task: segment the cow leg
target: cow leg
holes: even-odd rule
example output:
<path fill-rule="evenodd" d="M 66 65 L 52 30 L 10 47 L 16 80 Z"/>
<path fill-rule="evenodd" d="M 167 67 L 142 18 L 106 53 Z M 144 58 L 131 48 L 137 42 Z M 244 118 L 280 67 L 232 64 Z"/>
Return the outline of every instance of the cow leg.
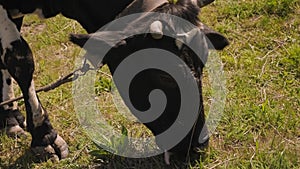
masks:
<path fill-rule="evenodd" d="M 0 5 L 0 54 L 1 58 L 0 67 L 0 102 L 5 101 L 10 99 L 14 97 L 12 78 L 8 72 L 3 64 L 2 59 L 7 49 L 7 48 L 11 48 L 10 42 L 15 41 L 19 36 L 19 32 L 16 28 L 20 28 L 22 22 L 22 18 L 16 20 L 16 23 L 13 23 L 8 17 L 6 10 Z M 25 119 L 24 117 L 17 108 L 16 104 L 15 102 L 10 104 L 6 105 L 0 107 L 0 130 L 6 132 L 6 134 L 14 136 L 16 134 L 23 134 L 25 130 L 21 129 L 26 125 L 24 123 Z M 17 27 L 14 25 L 18 25 Z"/>
<path fill-rule="evenodd" d="M 21 39 L 17 41 L 11 43 L 14 49 L 10 50 L 7 50 L 5 56 L 3 60 L 4 65 L 8 68 L 8 71 L 16 81 L 19 85 L 23 94 L 26 109 L 27 119 L 27 130 L 31 133 L 32 137 L 31 147 L 33 151 L 41 155 L 40 158 L 48 158 L 61 159 L 66 157 L 68 153 L 68 148 L 66 143 L 57 133 L 53 128 L 51 124 L 49 119 L 48 114 L 41 104 L 35 91 L 34 82 L 32 78 L 34 70 L 34 63 L 33 59 L 32 54 L 28 45 L 25 40 L 21 36 Z"/>
<path fill-rule="evenodd" d="M 24 134 L 24 130 L 23 129 L 25 126 L 25 118 L 17 108 L 16 102 L 14 102 L 7 105 L 0 107 L 0 129 L 4 130 L 7 135 L 12 136 L 18 135 L 22 135 Z M 0 72 L 0 101 L 6 101 L 10 99 L 14 98 L 13 83 L 13 79 L 10 75 L 6 69 L 1 69 Z"/>
<path fill-rule="evenodd" d="M 23 94 L 26 109 L 27 121 L 27 130 L 32 134 L 32 140 L 31 144 L 32 150 L 42 158 L 54 158 L 52 159 L 65 158 L 68 153 L 68 147 L 66 143 L 56 132 L 53 128 L 49 120 L 47 113 L 42 106 L 35 91 L 34 83 L 32 78 L 34 70 L 34 63 L 32 54 L 30 49 L 27 43 L 20 35 L 19 31 L 21 24 L 21 20 L 18 20 L 16 24 L 12 20 L 8 15 L 6 10 L 0 5 L 0 25 L 1 23 L 0 31 L 1 45 L 2 47 L 0 52 L 1 54 L 1 68 L 6 68 L 11 76 L 14 78 L 20 87 Z"/>

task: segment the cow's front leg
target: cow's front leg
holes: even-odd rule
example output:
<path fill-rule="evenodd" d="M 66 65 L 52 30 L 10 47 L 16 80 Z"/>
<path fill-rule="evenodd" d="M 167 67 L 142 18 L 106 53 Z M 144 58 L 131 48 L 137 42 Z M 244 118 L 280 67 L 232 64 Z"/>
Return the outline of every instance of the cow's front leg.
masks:
<path fill-rule="evenodd" d="M 7 68 L 9 72 L 19 85 L 23 94 L 26 109 L 27 121 L 27 130 L 32 134 L 32 140 L 31 145 L 32 149 L 39 157 L 43 159 L 47 158 L 57 159 L 61 159 L 66 157 L 68 153 L 68 147 L 66 143 L 57 133 L 53 128 L 51 124 L 49 119 L 48 114 L 41 104 L 35 91 L 34 83 L 32 78 L 34 70 L 34 63 L 33 59 L 32 54 L 28 45 L 25 40 L 21 36 L 20 40 L 11 43 L 12 47 L 11 49 L 7 49 L 5 56 L 2 61 Z"/>
<path fill-rule="evenodd" d="M 14 102 L 0 107 L 0 129 L 10 136 L 21 135 L 25 134 L 23 129 L 25 126 L 25 118 L 17 108 L 16 102 Z M 13 79 L 6 69 L 1 69 L 0 72 L 0 102 L 6 101 L 11 99 L 14 98 L 13 81 Z"/>

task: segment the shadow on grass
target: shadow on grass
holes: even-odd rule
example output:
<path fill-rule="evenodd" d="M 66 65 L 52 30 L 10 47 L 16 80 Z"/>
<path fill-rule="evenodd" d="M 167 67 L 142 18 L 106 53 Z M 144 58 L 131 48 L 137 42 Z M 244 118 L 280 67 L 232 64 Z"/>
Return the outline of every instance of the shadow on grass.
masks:
<path fill-rule="evenodd" d="M 34 156 L 34 155 L 31 150 L 32 149 L 28 149 L 26 150 L 25 150 L 24 154 L 23 154 L 15 160 L 13 164 L 5 165 L 0 163 L 0 168 L 3 169 L 31 169 L 33 164 L 35 164 L 40 163 L 45 161 L 40 160 Z"/>
<path fill-rule="evenodd" d="M 176 158 L 176 156 L 171 156 L 171 158 L 170 165 L 167 165 L 164 160 L 164 155 L 162 154 L 157 156 L 145 158 L 127 158 L 119 156 L 113 155 L 105 155 L 96 157 L 95 161 L 95 165 L 91 167 L 93 168 L 100 169 L 119 169 L 123 168 L 130 169 L 187 169 L 200 163 L 204 160 L 206 156 L 205 153 L 201 153 L 200 158 L 199 155 L 194 155 L 188 160 L 184 159 Z"/>

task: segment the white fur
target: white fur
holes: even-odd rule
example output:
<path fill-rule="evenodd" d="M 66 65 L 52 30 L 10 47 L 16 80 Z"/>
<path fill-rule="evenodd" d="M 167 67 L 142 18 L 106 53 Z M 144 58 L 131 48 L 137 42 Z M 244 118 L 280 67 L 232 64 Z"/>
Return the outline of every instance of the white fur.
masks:
<path fill-rule="evenodd" d="M 13 42 L 21 39 L 20 34 L 16 26 L 9 18 L 7 14 L 7 11 L 2 7 L 4 6 L 0 5 L 0 34 L 1 42 L 3 50 L 3 54 L 1 57 L 3 64 L 4 62 L 4 57 L 7 49 L 12 49 L 12 47 L 11 43 Z M 35 127 L 42 125 L 44 118 L 44 111 L 41 106 L 39 102 L 35 91 L 34 82 L 32 81 L 28 91 L 28 95 L 29 97 L 28 101 L 30 105 L 33 115 L 33 123 Z M 3 99 L 5 96 L 5 99 L 13 96 L 12 92 L 13 93 L 12 89 L 7 85 L 3 88 Z M 41 10 L 39 10 L 35 11 L 39 14 L 41 14 Z M 8 76 L 7 72 L 1 72 L 6 76 Z M 4 84 L 6 84 L 6 79 L 3 79 Z"/>
<path fill-rule="evenodd" d="M 30 105 L 32 113 L 33 123 L 35 127 L 41 126 L 44 120 L 44 111 L 38 99 L 35 91 L 34 82 L 32 81 L 30 86 L 29 89 L 28 94 L 29 98 L 28 101 Z"/>
<path fill-rule="evenodd" d="M 15 97 L 13 87 L 13 80 L 11 76 L 7 70 L 1 70 L 2 76 L 3 87 L 2 88 L 2 101 L 6 101 Z M 9 105 L 5 105 L 3 106 L 5 110 L 12 108 L 13 109 L 17 109 L 17 107 L 16 102 L 13 102 L 13 107 L 9 107 Z M 6 79 L 11 79 L 11 83 L 9 86 L 6 81 L 8 80 Z"/>
<path fill-rule="evenodd" d="M 15 40 L 20 40 L 20 34 L 18 30 L 17 29 L 16 25 L 8 18 L 7 12 L 0 4 L 0 35 L 2 46 L 4 50 L 7 49 L 12 49 L 11 42 L 17 41 Z"/>
<path fill-rule="evenodd" d="M 0 37 L 3 50 L 3 53 L 1 57 L 2 62 L 4 63 L 4 57 L 7 49 L 11 49 L 12 47 L 11 43 L 17 40 L 20 40 L 20 34 L 16 26 L 9 18 L 7 14 L 7 11 L 2 7 L 4 6 L 0 5 Z"/>

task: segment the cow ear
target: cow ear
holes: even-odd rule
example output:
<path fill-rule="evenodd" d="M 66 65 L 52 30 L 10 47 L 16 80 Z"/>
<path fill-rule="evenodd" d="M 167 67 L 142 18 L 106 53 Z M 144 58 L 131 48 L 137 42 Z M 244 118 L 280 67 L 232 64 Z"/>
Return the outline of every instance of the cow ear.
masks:
<path fill-rule="evenodd" d="M 74 43 L 83 48 L 90 53 L 96 54 L 100 54 L 102 53 L 104 49 L 116 48 L 120 46 L 126 45 L 126 41 L 124 40 L 119 40 L 124 38 L 123 37 L 119 32 L 107 31 L 102 31 L 104 32 L 99 32 L 92 34 L 71 34 L 70 37 L 70 41 Z"/>
<path fill-rule="evenodd" d="M 106 43 L 105 39 L 101 39 L 101 36 L 99 36 L 96 34 L 71 34 L 70 37 L 70 41 L 84 49 L 89 53 L 96 56 L 101 55 L 103 55 L 103 49 L 108 49 L 112 47 L 107 43 Z"/>
<path fill-rule="evenodd" d="M 228 39 L 221 34 L 213 30 L 204 24 L 202 22 L 199 27 L 201 31 L 205 34 L 208 40 L 207 42 L 208 44 L 209 49 L 213 49 L 220 50 L 224 49 L 225 47 L 229 45 L 229 43 Z"/>
<path fill-rule="evenodd" d="M 181 49 L 182 45 L 181 41 L 182 42 L 184 42 L 196 53 L 203 64 L 203 65 L 206 63 L 208 55 L 208 47 L 206 42 L 205 35 L 202 31 L 197 28 L 195 28 L 186 33 L 181 34 L 177 34 L 176 44 L 179 49 Z"/>
<path fill-rule="evenodd" d="M 120 32 L 107 31 L 103 31 L 101 32 L 97 32 L 93 34 L 71 34 L 70 37 L 70 41 L 79 46 L 87 51 L 86 55 L 85 53 L 85 58 L 90 61 L 91 64 L 95 67 L 99 67 L 103 62 L 103 57 L 105 57 L 107 53 L 110 49 L 115 48 L 126 45 L 126 41 L 121 39 L 125 38 L 124 37 Z"/>

